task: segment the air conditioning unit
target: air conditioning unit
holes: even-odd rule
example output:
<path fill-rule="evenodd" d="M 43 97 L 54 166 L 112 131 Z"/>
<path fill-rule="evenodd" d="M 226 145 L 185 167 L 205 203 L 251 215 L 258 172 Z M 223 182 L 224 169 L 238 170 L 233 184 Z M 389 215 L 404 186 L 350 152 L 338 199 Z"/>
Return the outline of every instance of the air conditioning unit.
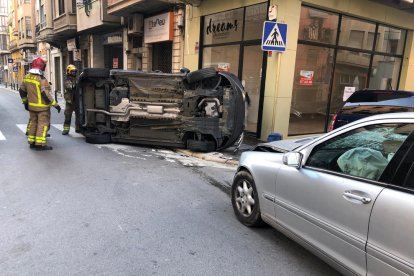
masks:
<path fill-rule="evenodd" d="M 128 34 L 143 34 L 144 30 L 144 26 L 143 15 L 141 14 L 135 14 L 128 18 Z"/>

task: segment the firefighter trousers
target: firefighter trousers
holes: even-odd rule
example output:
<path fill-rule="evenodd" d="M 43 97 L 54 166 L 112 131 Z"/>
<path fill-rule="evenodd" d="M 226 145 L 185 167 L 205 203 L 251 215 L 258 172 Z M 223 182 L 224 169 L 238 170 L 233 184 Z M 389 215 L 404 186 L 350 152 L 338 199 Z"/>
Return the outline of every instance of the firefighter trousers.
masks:
<path fill-rule="evenodd" d="M 39 146 L 45 146 L 46 144 L 46 135 L 49 127 L 50 121 L 50 110 L 46 110 L 44 111 L 29 111 L 30 117 L 30 127 L 28 135 L 28 142 L 29 144 L 33 144 Z"/>
<path fill-rule="evenodd" d="M 26 129 L 26 134 L 27 136 L 30 130 L 30 128 L 32 124 L 31 125 L 31 121 L 30 116 L 28 122 Z M 48 132 L 50 129 L 50 122 L 48 126 Z M 49 117 L 50 115 L 50 108 L 49 110 Z"/>
<path fill-rule="evenodd" d="M 65 115 L 65 119 L 63 127 L 63 131 L 68 133 L 70 129 L 72 114 L 74 110 L 74 106 L 72 102 L 70 102 L 66 101 L 64 115 Z"/>

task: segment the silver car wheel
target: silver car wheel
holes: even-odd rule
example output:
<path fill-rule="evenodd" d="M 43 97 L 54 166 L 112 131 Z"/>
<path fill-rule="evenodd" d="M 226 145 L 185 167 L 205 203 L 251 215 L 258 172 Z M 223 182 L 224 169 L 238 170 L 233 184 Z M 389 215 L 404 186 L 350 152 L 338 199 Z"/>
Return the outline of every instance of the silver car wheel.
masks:
<path fill-rule="evenodd" d="M 235 197 L 236 204 L 239 211 L 242 215 L 247 217 L 251 215 L 255 204 L 253 189 L 253 188 L 250 183 L 245 180 L 237 186 L 237 191 Z"/>

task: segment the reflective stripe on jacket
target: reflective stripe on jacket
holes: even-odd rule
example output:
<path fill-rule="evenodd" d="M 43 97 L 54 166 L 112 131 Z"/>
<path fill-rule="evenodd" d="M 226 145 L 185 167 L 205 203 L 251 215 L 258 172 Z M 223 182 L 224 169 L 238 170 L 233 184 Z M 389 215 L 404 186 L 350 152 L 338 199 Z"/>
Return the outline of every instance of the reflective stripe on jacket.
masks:
<path fill-rule="evenodd" d="M 49 84 L 45 78 L 39 75 L 29 73 L 25 77 L 22 84 L 22 90 L 27 91 L 27 97 L 30 110 L 36 111 L 40 111 L 45 110 L 49 108 L 56 105 L 56 101 L 53 98 L 50 93 L 50 88 Z"/>

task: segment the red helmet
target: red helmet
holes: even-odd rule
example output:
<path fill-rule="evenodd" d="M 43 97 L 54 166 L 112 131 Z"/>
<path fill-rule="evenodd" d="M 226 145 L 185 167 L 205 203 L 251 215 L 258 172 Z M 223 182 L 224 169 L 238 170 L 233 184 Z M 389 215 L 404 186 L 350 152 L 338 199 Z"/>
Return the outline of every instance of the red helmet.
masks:
<path fill-rule="evenodd" d="M 32 65 L 32 69 L 39 69 L 43 71 L 45 70 L 46 66 L 46 61 L 39 57 L 34 59 L 33 58 Z"/>

